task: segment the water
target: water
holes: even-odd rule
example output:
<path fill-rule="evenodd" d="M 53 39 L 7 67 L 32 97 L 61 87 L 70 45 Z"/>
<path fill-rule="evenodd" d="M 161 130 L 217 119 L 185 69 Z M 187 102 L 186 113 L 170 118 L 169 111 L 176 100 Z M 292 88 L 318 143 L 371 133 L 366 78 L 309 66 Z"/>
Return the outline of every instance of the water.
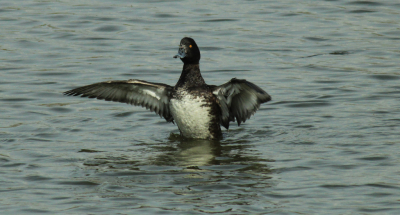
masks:
<path fill-rule="evenodd" d="M 223 1 L 81 1 L 2 1 L 0 12 L 0 110 L 0 209 L 3 214 L 180 214 L 399 214 L 400 183 L 399 179 L 400 67 L 400 4 L 396 1 Z M 174 85 L 179 77 L 182 63 L 171 57 L 176 53 L 180 39 L 185 36 L 194 37 L 202 52 L 201 69 L 208 84 L 223 84 L 233 77 L 245 78 L 266 90 L 274 100 L 266 104 L 248 121 L 239 127 L 233 124 L 222 141 L 185 141 L 180 139 L 177 127 L 142 108 L 117 103 L 63 96 L 62 92 L 76 87 L 107 80 L 123 80 L 134 78 Z"/>

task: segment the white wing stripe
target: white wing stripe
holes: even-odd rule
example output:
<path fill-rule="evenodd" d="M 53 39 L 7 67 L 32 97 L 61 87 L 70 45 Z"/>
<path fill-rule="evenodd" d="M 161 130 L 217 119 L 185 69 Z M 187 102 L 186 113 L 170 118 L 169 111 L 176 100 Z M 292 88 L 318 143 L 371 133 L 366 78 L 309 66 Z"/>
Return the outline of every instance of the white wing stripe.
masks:
<path fill-rule="evenodd" d="M 151 96 L 157 99 L 158 100 L 160 100 L 160 97 L 156 95 L 156 93 L 147 89 L 145 89 L 144 88 L 143 93 Z"/>

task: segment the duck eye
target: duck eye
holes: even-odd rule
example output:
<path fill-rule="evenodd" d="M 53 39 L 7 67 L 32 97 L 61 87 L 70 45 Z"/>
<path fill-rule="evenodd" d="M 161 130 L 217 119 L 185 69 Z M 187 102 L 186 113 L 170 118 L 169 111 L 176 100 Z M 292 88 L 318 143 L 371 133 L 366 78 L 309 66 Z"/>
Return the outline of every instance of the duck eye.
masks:
<path fill-rule="evenodd" d="M 189 48 L 192 48 L 192 45 L 189 45 Z"/>

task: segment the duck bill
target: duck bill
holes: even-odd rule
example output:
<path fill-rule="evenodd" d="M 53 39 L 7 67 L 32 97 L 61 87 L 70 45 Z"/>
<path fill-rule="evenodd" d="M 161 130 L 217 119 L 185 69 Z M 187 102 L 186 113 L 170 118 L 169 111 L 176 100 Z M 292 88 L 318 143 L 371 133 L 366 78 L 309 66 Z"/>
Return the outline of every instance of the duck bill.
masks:
<path fill-rule="evenodd" d="M 181 58 L 181 59 L 185 57 L 186 55 L 184 47 L 181 47 L 181 45 L 178 51 L 178 54 L 174 56 L 173 57 L 173 58 L 177 58 L 177 57 Z"/>

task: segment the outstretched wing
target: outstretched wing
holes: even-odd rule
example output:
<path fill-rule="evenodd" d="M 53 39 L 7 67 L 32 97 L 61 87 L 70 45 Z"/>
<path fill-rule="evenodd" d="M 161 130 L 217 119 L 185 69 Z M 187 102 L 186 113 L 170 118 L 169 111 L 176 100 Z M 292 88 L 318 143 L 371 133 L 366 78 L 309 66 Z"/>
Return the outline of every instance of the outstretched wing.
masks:
<path fill-rule="evenodd" d="M 237 121 L 238 125 L 250 118 L 259 108 L 261 104 L 271 100 L 271 96 L 259 87 L 254 84 L 243 79 L 239 79 L 233 78 L 228 82 L 220 86 L 216 86 L 212 89 L 218 100 L 222 112 L 221 125 L 228 129 L 230 121 Z"/>
<path fill-rule="evenodd" d="M 103 100 L 125 103 L 133 105 L 145 107 L 165 118 L 169 122 L 173 122 L 173 117 L 170 112 L 169 105 L 169 96 L 173 92 L 173 87 L 165 84 L 153 83 L 134 79 L 124 81 L 110 81 L 97 83 L 81 87 L 64 92 L 65 95 L 69 95 L 76 96 L 81 95 L 81 97 L 95 98 Z"/>

